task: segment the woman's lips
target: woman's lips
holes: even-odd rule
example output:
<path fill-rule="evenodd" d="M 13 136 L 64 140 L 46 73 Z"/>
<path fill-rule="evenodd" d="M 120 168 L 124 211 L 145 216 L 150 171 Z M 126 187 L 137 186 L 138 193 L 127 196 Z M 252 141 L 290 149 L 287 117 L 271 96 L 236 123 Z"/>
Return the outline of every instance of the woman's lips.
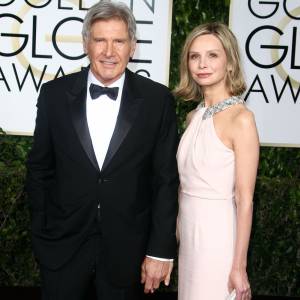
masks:
<path fill-rule="evenodd" d="M 196 75 L 198 76 L 196 77 L 201 78 L 207 78 L 212 74 L 210 73 L 200 73 Z"/>

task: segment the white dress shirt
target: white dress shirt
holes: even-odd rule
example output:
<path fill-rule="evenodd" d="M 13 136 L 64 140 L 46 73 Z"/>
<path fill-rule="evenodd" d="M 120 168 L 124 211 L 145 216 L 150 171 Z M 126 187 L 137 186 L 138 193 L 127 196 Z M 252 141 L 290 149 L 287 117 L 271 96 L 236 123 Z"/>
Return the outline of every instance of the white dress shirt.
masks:
<path fill-rule="evenodd" d="M 109 145 L 116 123 L 121 101 L 121 97 L 125 78 L 125 73 L 116 81 L 107 87 L 118 87 L 119 89 L 117 99 L 115 100 L 110 99 L 107 95 L 102 95 L 95 99 L 92 99 L 90 95 L 89 88 L 91 83 L 102 86 L 105 86 L 100 82 L 98 81 L 90 70 L 88 75 L 87 94 L 86 109 L 87 117 L 87 121 L 92 142 L 99 168 L 101 171 Z"/>

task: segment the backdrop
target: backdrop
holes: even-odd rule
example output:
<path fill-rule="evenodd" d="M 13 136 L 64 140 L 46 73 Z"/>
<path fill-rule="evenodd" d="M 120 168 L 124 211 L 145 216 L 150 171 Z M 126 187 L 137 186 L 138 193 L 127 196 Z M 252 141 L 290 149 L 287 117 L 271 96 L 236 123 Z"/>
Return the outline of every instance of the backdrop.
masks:
<path fill-rule="evenodd" d="M 88 60 L 83 52 L 81 35 L 82 21 L 87 9 L 99 0 L 21 0 L 0 0 L 0 57 L 1 61 L 0 68 L 0 125 L 7 133 L 31 135 L 34 129 L 36 110 L 35 106 L 38 93 L 42 83 L 62 75 L 77 71 L 83 66 L 88 65 Z M 137 49 L 128 67 L 133 71 L 167 85 L 169 78 L 172 1 L 168 0 L 161 1 L 149 0 L 123 0 L 132 10 L 137 21 Z"/>
<path fill-rule="evenodd" d="M 299 248 L 299 235 L 300 221 L 299 217 L 300 191 L 300 153 L 299 148 L 277 147 L 261 147 L 259 168 L 255 192 L 253 228 L 251 238 L 248 260 L 248 273 L 254 295 L 277 295 L 279 300 L 281 295 L 300 297 L 299 275 L 300 271 Z M 0 286 L 39 286 L 39 271 L 31 252 L 31 234 L 29 217 L 28 204 L 24 190 L 27 155 L 33 140 L 31 136 L 6 135 L 0 128 Z M 181 48 L 188 33 L 199 24 L 216 20 L 228 23 L 229 0 L 213 0 L 209 1 L 197 0 L 173 0 L 172 36 L 171 43 L 170 87 L 174 89 L 179 79 L 179 65 Z M 177 99 L 176 108 L 180 132 L 184 131 L 186 114 L 198 104 Z M 177 290 L 176 260 L 172 275 L 171 285 L 166 290 Z M 57 2 L 66 3 L 62 0 L 51 0 Z M 0 0 L 1 4 L 5 0 Z"/>
<path fill-rule="evenodd" d="M 277 0 L 268 1 L 250 0 L 246 1 L 236 0 L 231 0 L 230 19 L 230 26 L 240 43 L 245 73 L 249 89 L 245 96 L 248 106 L 254 111 L 260 138 L 261 145 L 292 146 L 300 146 L 300 124 L 299 120 L 300 112 L 300 22 L 300 0 Z"/>

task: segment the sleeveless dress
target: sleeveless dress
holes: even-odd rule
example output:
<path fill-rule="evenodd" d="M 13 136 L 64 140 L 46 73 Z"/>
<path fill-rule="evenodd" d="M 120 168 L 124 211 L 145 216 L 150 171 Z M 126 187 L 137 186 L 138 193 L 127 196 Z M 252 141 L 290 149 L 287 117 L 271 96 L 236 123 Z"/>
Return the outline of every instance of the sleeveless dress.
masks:
<path fill-rule="evenodd" d="M 236 209 L 234 199 L 235 171 L 235 161 L 234 152 L 222 143 L 215 131 L 213 120 L 213 115 L 218 112 L 238 103 L 244 103 L 240 97 L 232 97 L 208 108 L 198 106 L 191 122 L 182 137 L 179 146 L 177 156 L 180 180 L 178 227 L 179 243 L 179 257 L 178 270 L 179 274 L 178 285 L 178 300 L 225 300 L 229 293 L 227 286 L 234 253 L 236 234 Z"/>

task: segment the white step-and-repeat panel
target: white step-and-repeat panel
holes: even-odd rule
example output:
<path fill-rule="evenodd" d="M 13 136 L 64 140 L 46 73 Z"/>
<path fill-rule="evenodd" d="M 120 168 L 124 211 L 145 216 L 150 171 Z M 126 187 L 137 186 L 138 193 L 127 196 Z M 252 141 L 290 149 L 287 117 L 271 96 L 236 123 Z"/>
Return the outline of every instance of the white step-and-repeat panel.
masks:
<path fill-rule="evenodd" d="M 245 96 L 248 106 L 255 114 L 259 132 L 260 140 L 263 145 L 292 146 L 300 146 L 300 0 L 231 0 L 230 19 L 230 27 L 235 34 L 239 42 L 243 59 L 244 69 L 248 86 L 248 91 Z"/>
<path fill-rule="evenodd" d="M 88 8 L 99 0 L 0 0 L 0 126 L 6 133 L 29 135 L 33 133 L 35 122 L 37 96 L 42 83 L 63 75 L 77 71 L 89 63 L 83 51 L 81 34 L 82 22 Z M 129 68 L 133 71 L 167 85 L 169 76 L 171 24 L 172 14 L 172 0 L 157 1 L 153 0 L 128 0 L 122 2 L 126 3 L 134 13 L 137 23 L 138 40 L 137 47 L 133 60 L 129 64 Z"/>

